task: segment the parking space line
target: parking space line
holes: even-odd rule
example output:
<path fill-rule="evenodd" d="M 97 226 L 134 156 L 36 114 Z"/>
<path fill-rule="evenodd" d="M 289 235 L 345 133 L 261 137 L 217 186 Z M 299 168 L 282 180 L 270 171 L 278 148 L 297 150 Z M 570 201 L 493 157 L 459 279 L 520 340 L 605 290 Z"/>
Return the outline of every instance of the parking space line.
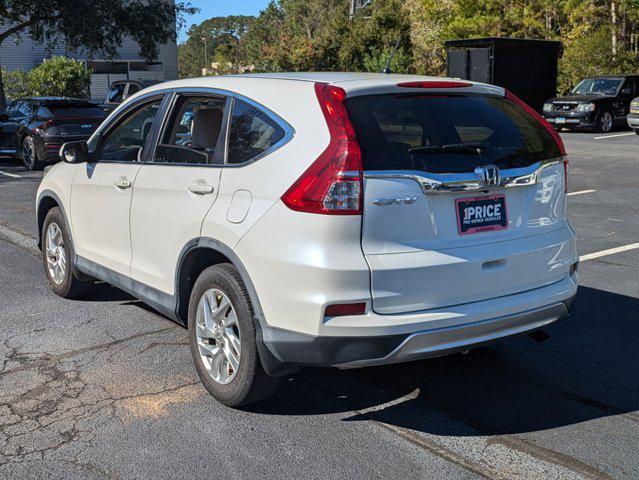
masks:
<path fill-rule="evenodd" d="M 8 177 L 17 178 L 22 178 L 22 176 L 20 175 L 10 173 L 2 171 L 0 171 L 0 175 L 1 174 Z"/>
<path fill-rule="evenodd" d="M 639 249 L 639 243 L 635 243 L 623 246 L 609 249 L 584 255 L 580 256 L 579 260 L 583 262 L 584 261 L 591 260 L 597 258 L 627 251 L 635 249 Z"/>
<path fill-rule="evenodd" d="M 587 189 L 589 190 L 585 190 L 572 192 L 567 193 L 568 196 L 571 196 L 584 194 L 596 192 L 596 190 L 594 189 Z"/>
<path fill-rule="evenodd" d="M 595 140 L 599 140 L 603 139 L 620 137 L 634 135 L 636 134 L 633 132 L 629 132 L 627 133 L 616 134 L 601 136 L 596 137 L 592 138 Z"/>

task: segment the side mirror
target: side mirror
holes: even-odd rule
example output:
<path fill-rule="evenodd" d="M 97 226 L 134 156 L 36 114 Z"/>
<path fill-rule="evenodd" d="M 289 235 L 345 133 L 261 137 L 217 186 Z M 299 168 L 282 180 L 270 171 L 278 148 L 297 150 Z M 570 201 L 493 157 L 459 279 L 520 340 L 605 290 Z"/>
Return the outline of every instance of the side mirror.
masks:
<path fill-rule="evenodd" d="M 88 146 L 86 141 L 75 141 L 71 142 L 64 143 L 60 149 L 60 156 L 61 160 L 67 163 L 74 164 L 87 162 L 89 157 L 88 150 Z"/>

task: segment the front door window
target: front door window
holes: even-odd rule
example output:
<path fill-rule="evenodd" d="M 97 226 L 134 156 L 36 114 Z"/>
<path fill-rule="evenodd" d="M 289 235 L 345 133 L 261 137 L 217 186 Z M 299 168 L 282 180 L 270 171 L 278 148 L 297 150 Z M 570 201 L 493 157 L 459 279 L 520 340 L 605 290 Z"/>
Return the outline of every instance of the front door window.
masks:
<path fill-rule="evenodd" d="M 101 155 L 101 159 L 112 161 L 136 161 L 138 158 L 147 141 L 152 126 L 161 105 L 162 99 L 158 98 L 133 109 L 132 113 L 127 113 L 116 125 L 115 127 L 108 131 L 102 141 Z"/>

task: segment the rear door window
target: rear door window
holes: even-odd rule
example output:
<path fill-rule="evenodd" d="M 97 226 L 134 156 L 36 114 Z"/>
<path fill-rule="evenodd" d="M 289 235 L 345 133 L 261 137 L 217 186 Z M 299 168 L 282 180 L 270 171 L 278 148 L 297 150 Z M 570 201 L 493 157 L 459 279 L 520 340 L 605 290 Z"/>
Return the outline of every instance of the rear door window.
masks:
<path fill-rule="evenodd" d="M 224 160 L 224 113 L 227 100 L 223 96 L 181 95 L 177 100 L 174 107 L 167 127 L 162 135 L 160 144 L 156 148 L 154 162 L 158 163 L 203 164 L 223 164 Z"/>
<path fill-rule="evenodd" d="M 436 173 L 453 173 L 472 172 L 476 166 L 493 164 L 502 169 L 525 167 L 539 161 L 560 157 L 560 151 L 547 129 L 516 103 L 501 97 L 489 95 L 445 94 L 428 95 L 422 94 L 385 94 L 353 97 L 347 100 L 346 105 L 362 151 L 364 170 L 415 170 Z"/>
<path fill-rule="evenodd" d="M 237 98 L 234 103 L 230 127 L 228 154 L 228 164 L 235 164 L 244 163 L 254 159 L 273 147 L 285 137 L 285 130 L 271 117 L 257 107 Z"/>

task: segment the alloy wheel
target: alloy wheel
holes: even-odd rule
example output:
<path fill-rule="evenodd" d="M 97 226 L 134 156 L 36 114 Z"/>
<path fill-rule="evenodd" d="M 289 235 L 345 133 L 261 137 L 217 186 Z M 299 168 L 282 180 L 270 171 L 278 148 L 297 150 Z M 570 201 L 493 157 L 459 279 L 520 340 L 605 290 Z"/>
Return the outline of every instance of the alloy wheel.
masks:
<path fill-rule="evenodd" d="M 32 168 L 35 161 L 35 152 L 33 146 L 31 142 L 24 140 L 22 148 L 22 157 L 24 165 L 29 169 Z"/>
<path fill-rule="evenodd" d="M 227 295 L 219 289 L 214 288 L 206 291 L 202 296 L 198 305 L 196 317 L 196 334 L 198 347 L 201 359 L 208 374 L 216 382 L 222 384 L 228 384 L 234 379 L 238 371 L 241 353 L 240 330 L 236 312 Z"/>
<path fill-rule="evenodd" d="M 609 132 L 612 128 L 613 123 L 613 119 L 611 113 L 606 111 L 604 112 L 603 112 L 601 116 L 600 123 L 601 131 L 604 132 Z"/>
<path fill-rule="evenodd" d="M 62 232 L 57 223 L 53 222 L 47 228 L 45 251 L 49 276 L 54 283 L 58 285 L 64 281 L 67 269 L 67 259 Z"/>

